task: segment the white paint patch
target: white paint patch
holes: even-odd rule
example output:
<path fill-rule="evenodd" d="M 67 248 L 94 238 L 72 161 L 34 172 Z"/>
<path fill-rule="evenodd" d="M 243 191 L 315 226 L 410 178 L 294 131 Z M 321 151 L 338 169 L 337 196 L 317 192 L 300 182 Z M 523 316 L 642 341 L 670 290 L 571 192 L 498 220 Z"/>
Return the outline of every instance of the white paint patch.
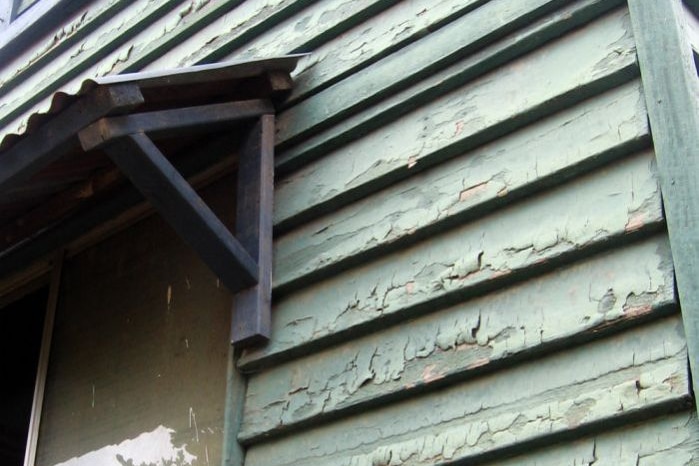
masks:
<path fill-rule="evenodd" d="M 133 464 L 141 466 L 168 466 L 172 465 L 183 466 L 192 465 L 197 458 L 186 450 L 186 445 L 178 447 L 172 441 L 174 430 L 161 425 L 151 432 L 143 433 L 133 439 L 126 440 L 117 445 L 110 445 L 100 449 L 55 465 L 53 466 L 122 466 L 126 464 Z"/>

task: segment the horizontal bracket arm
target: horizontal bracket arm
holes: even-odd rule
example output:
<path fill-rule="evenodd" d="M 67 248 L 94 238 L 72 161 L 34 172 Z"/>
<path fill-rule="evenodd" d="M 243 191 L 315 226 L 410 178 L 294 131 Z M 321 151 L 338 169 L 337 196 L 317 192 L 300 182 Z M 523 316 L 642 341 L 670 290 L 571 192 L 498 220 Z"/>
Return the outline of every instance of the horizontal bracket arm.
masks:
<path fill-rule="evenodd" d="M 157 111 L 132 114 L 128 115 L 102 118 L 80 132 L 80 138 L 83 149 L 87 151 L 103 145 L 114 139 L 131 134 L 139 133 L 176 134 L 182 131 L 194 131 L 198 130 L 211 131 L 213 126 L 254 118 L 274 111 L 272 104 L 267 99 L 249 100 Z"/>

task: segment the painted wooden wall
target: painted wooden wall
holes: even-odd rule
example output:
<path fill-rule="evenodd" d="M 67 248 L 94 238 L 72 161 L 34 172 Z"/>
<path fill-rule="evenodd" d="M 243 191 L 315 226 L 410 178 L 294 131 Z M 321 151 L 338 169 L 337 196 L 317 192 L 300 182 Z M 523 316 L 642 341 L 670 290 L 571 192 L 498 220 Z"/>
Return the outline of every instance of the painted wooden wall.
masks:
<path fill-rule="evenodd" d="M 20 52 L 0 69 L 0 122 L 5 133 L 18 130 L 56 89 L 74 90 L 86 76 L 177 67 L 226 59 L 310 52 L 295 72 L 295 91 L 278 116 L 273 339 L 266 347 L 243 353 L 238 368 L 249 375 L 239 439 L 247 448 L 245 465 L 428 465 L 445 463 L 501 465 L 687 465 L 699 462 L 699 429 L 691 391 L 683 331 L 634 36 L 625 1 L 619 0 L 288 0 L 204 1 L 97 0 L 37 46 Z"/>

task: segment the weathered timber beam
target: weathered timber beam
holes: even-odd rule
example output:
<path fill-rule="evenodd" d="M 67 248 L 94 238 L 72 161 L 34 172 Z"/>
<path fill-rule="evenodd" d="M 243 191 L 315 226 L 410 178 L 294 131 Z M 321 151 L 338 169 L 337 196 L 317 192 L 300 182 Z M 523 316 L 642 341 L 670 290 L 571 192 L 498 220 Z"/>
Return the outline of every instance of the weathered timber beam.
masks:
<path fill-rule="evenodd" d="M 681 0 L 629 0 L 629 7 L 655 151 L 682 315 L 695 393 L 699 393 L 699 279 L 699 190 L 699 85 Z"/>
<path fill-rule="evenodd" d="M 0 226 L 0 251 L 4 251 L 23 240 L 33 236 L 38 232 L 63 218 L 75 210 L 86 200 L 91 198 L 100 193 L 117 185 L 122 178 L 120 172 L 116 169 L 111 169 L 97 174 L 85 181 L 78 183 L 70 188 L 53 195 L 46 201 L 8 224 Z"/>
<path fill-rule="evenodd" d="M 24 138 L 4 153 L 0 159 L 0 192 L 5 192 L 20 182 L 26 179 L 46 165 L 63 155 L 75 134 L 86 126 L 98 119 L 111 113 L 123 111 L 133 108 L 143 103 L 144 99 L 138 87 L 131 84 L 124 84 L 96 88 L 93 92 L 82 98 L 39 128 L 29 136 Z"/>
<path fill-rule="evenodd" d="M 146 135 L 139 133 L 115 139 L 104 147 L 105 151 L 133 183 L 177 232 L 183 240 L 191 246 L 232 293 L 256 284 L 258 277 L 256 262 L 245 249 Z"/>
<path fill-rule="evenodd" d="M 104 144 L 112 139 L 135 133 L 148 133 L 171 134 L 184 130 L 211 129 L 213 125 L 228 123 L 256 117 L 275 111 L 269 100 L 257 99 L 199 106 L 134 114 L 124 116 L 106 117 L 92 124 L 80 133 L 81 144 L 85 150 L 90 150 Z"/>
<path fill-rule="evenodd" d="M 237 348 L 267 341 L 271 334 L 272 240 L 273 221 L 274 137 L 274 115 L 264 115 L 250 132 L 239 161 L 238 176 L 238 193 L 236 219 L 236 237 L 258 263 L 259 283 L 253 287 L 242 291 L 235 296 L 232 330 L 232 342 Z"/>
<path fill-rule="evenodd" d="M 0 277 L 26 267 L 26 264 L 39 260 L 54 251 L 56 244 L 68 244 L 72 254 L 84 249 L 87 244 L 94 244 L 95 240 L 90 238 L 104 238 L 130 221 L 125 219 L 137 218 L 140 212 L 146 213 L 153 209 L 146 207 L 142 194 L 132 185 L 128 184 L 111 196 L 106 196 L 98 203 L 94 203 L 81 210 L 79 215 L 72 215 L 57 222 L 48 221 L 43 228 L 0 252 Z M 229 153 L 232 144 L 237 144 L 237 137 L 232 134 L 226 134 L 198 148 L 180 160 L 176 167 L 195 189 L 206 184 L 231 169 L 232 165 L 237 164 L 237 157 L 227 157 L 221 159 L 222 154 Z M 97 183 L 93 183 L 92 189 L 102 189 L 103 184 L 96 188 Z"/>

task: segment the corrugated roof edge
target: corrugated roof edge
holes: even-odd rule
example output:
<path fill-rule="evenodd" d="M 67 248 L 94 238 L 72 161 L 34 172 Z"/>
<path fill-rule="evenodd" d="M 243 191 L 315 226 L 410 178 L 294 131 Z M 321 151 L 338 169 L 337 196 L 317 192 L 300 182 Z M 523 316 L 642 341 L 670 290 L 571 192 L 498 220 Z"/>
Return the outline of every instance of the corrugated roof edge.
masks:
<path fill-rule="evenodd" d="M 284 71 L 290 73 L 295 69 L 299 59 L 308 54 L 292 54 L 279 57 L 247 60 L 232 60 L 210 64 L 192 66 L 185 68 L 115 75 L 85 79 L 75 91 L 57 91 L 49 98 L 42 102 L 35 111 L 19 119 L 14 128 L 7 127 L 0 129 L 0 154 L 18 141 L 34 131 L 53 115 L 64 109 L 81 97 L 97 87 L 127 83 L 135 83 L 144 88 L 148 88 L 171 85 L 203 82 L 207 80 L 231 78 L 243 78 L 249 76 L 255 76 L 265 72 L 274 71 Z"/>

